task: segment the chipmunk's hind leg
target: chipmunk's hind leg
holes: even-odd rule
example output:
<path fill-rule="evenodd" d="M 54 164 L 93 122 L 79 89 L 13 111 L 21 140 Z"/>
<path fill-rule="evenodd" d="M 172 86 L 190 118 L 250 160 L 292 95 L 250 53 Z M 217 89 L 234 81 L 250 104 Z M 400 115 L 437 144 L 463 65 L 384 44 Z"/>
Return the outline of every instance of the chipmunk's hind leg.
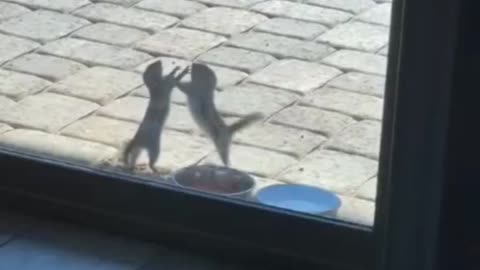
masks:
<path fill-rule="evenodd" d="M 230 166 L 230 162 L 229 157 L 232 138 L 235 133 L 249 126 L 263 118 L 263 114 L 259 113 L 253 113 L 246 116 L 235 122 L 231 125 L 227 127 L 225 132 L 221 132 L 219 136 L 215 140 L 215 145 L 224 165 L 228 167 Z"/>
<path fill-rule="evenodd" d="M 131 152 L 133 145 L 133 141 L 131 140 L 129 141 L 128 141 L 123 151 L 122 160 L 125 166 L 129 167 L 130 162 Z"/>
<path fill-rule="evenodd" d="M 129 170 L 133 170 L 135 166 L 137 161 L 140 154 L 141 148 L 137 145 L 132 142 L 128 144 L 126 149 L 124 153 L 124 161 L 126 166 Z"/>
<path fill-rule="evenodd" d="M 233 134 L 241 130 L 246 128 L 256 122 L 259 121 L 264 118 L 264 115 L 261 113 L 252 113 L 240 119 L 229 126 L 229 129 L 232 134 Z"/>
<path fill-rule="evenodd" d="M 155 167 L 155 165 L 158 159 L 160 152 L 160 146 L 158 142 L 151 144 L 147 151 L 149 158 L 149 166 L 151 170 L 155 173 L 159 172 L 158 171 Z"/>
<path fill-rule="evenodd" d="M 214 140 L 214 143 L 221 159 L 223 163 L 226 167 L 230 167 L 230 159 L 229 159 L 231 143 L 232 139 L 232 133 L 228 132 L 226 132 L 221 135 Z"/>

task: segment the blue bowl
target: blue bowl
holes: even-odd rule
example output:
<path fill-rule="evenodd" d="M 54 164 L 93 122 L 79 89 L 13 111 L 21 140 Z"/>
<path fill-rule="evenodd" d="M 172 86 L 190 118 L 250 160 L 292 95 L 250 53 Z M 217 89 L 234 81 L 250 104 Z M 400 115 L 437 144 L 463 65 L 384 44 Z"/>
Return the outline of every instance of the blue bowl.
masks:
<path fill-rule="evenodd" d="M 290 184 L 279 184 L 277 185 L 273 185 L 260 189 L 255 196 L 257 201 L 266 205 L 277 207 L 310 214 L 323 215 L 335 217 L 337 212 L 341 205 L 341 199 L 333 193 L 326 190 L 306 185 Z"/>

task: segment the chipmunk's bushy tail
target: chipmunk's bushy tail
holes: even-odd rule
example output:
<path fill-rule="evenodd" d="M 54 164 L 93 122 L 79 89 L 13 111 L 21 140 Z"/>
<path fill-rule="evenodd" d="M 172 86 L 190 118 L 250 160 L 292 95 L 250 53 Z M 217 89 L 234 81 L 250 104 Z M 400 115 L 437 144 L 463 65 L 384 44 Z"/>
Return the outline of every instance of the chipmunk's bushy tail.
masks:
<path fill-rule="evenodd" d="M 235 122 L 228 127 L 228 131 L 220 135 L 220 137 L 215 140 L 216 147 L 219 153 L 221 159 L 225 166 L 230 166 L 229 157 L 230 147 L 233 135 L 237 132 L 264 118 L 264 115 L 261 113 L 253 113 L 246 116 Z"/>
<path fill-rule="evenodd" d="M 264 115 L 261 113 L 253 113 L 246 116 L 235 122 L 231 125 L 229 127 L 230 132 L 232 135 L 236 132 L 243 129 L 260 120 L 264 118 Z"/>

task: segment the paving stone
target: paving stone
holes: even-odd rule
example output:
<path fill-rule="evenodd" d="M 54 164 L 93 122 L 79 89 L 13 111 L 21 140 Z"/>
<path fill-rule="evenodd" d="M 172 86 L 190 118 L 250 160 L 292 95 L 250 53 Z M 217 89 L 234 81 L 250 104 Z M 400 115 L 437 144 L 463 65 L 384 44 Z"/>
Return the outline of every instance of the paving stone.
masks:
<path fill-rule="evenodd" d="M 115 23 L 121 25 L 130 26 L 142 29 L 154 31 L 159 31 L 176 23 L 178 19 L 174 17 L 154 12 L 131 8 L 105 3 L 95 3 L 97 4 L 90 5 L 80 9 L 75 12 L 76 15 L 87 18 L 94 21 Z"/>
<path fill-rule="evenodd" d="M 246 78 L 249 75 L 245 73 L 240 71 L 227 68 L 210 65 L 209 64 L 210 67 L 215 73 L 217 77 L 217 88 L 221 89 L 225 89 L 227 87 L 235 85 L 239 82 Z"/>
<path fill-rule="evenodd" d="M 289 37 L 305 39 L 310 40 L 318 36 L 328 29 L 320 24 L 314 23 L 291 19 L 285 18 L 274 18 L 267 21 L 261 23 L 255 27 L 254 31 L 264 32 L 272 34 L 281 35 Z"/>
<path fill-rule="evenodd" d="M 339 196 L 342 204 L 339 210 L 338 210 L 336 218 L 345 221 L 359 224 L 369 226 L 373 226 L 374 222 L 375 207 L 375 203 L 370 201 L 355 198 L 348 196 Z"/>
<path fill-rule="evenodd" d="M 301 93 L 305 93 L 311 90 L 319 87 L 340 74 L 342 72 L 334 68 L 315 63 L 297 60 L 283 60 L 278 62 L 277 62 L 254 74 L 249 79 L 249 81 L 259 84 L 286 89 Z"/>
<path fill-rule="evenodd" d="M 361 186 L 356 193 L 356 197 L 363 199 L 374 201 L 376 200 L 377 188 L 377 181 L 378 183 L 377 177 L 374 177 Z"/>
<path fill-rule="evenodd" d="M 191 28 L 223 35 L 231 35 L 236 33 L 245 32 L 259 23 L 268 19 L 266 16 L 244 10 L 221 7 L 217 7 L 213 8 L 209 8 L 182 21 L 182 25 Z"/>
<path fill-rule="evenodd" d="M 366 94 L 373 95 L 379 97 L 383 97 L 385 90 L 385 77 L 367 74 L 355 72 L 349 72 L 333 79 L 334 80 L 329 81 L 328 86 L 336 87 L 337 88 Z"/>
<path fill-rule="evenodd" d="M 146 32 L 138 30 L 139 29 L 130 28 L 108 23 L 95 23 L 97 24 L 90 25 L 79 30 L 74 33 L 72 37 L 78 37 L 84 39 L 106 43 L 115 45 L 124 46 L 128 46 L 136 42 L 149 36 Z"/>
<path fill-rule="evenodd" d="M 366 9 L 375 5 L 375 2 L 370 0 L 308 0 L 307 3 L 314 5 L 322 6 L 324 7 L 337 9 L 345 11 L 354 13 L 358 13 Z"/>
<path fill-rule="evenodd" d="M 96 116 L 90 116 L 92 117 L 85 118 L 75 122 L 62 130 L 61 134 L 72 137 L 83 139 L 89 141 L 93 141 L 113 146 L 119 148 L 123 146 L 128 140 L 132 139 L 138 127 L 138 124 L 130 122 Z"/>
<path fill-rule="evenodd" d="M 17 71 L 31 74 L 51 80 L 59 80 L 69 76 L 81 70 L 86 68 L 86 66 L 82 64 L 66 59 L 47 55 L 37 54 L 33 53 L 33 54 L 24 55 L 14 60 L 6 65 L 6 68 Z"/>
<path fill-rule="evenodd" d="M 106 2 L 110 3 L 117 4 L 129 7 L 142 0 L 93 0 L 91 1 L 98 2 Z"/>
<path fill-rule="evenodd" d="M 94 67 L 77 73 L 51 86 L 50 91 L 72 96 L 88 100 L 102 104 L 106 104 L 118 97 L 125 94 L 129 91 L 134 89 L 142 84 L 142 78 L 137 73 L 103 67 Z"/>
<path fill-rule="evenodd" d="M 314 106 L 321 108 L 347 114 L 363 119 L 372 119 L 381 120 L 383 112 L 383 99 L 371 96 L 350 92 L 328 87 L 326 87 L 316 91 L 305 97 L 302 101 L 302 103 Z"/>
<path fill-rule="evenodd" d="M 13 129 L 13 128 L 5 124 L 0 123 L 0 134 L 7 132 Z M 0 103 L 2 103 L 1 98 L 0 99 Z"/>
<path fill-rule="evenodd" d="M 190 113 L 189 109 L 185 106 L 178 105 L 172 104 L 170 108 L 170 112 L 167 120 L 164 127 L 171 129 L 179 131 L 183 131 L 197 134 L 201 133 L 199 129 L 195 123 Z"/>
<path fill-rule="evenodd" d="M 30 11 L 30 10 L 22 6 L 11 3 L 6 3 L 2 2 L 1 4 L 0 2 L 0 21 L 21 15 Z"/>
<path fill-rule="evenodd" d="M 6 35 L 0 34 L 0 64 L 1 64 L 18 56 L 34 49 L 40 45 L 38 43 L 23 39 Z"/>
<path fill-rule="evenodd" d="M 280 58 L 292 58 L 308 60 L 310 61 L 320 59 L 330 54 L 335 50 L 332 47 L 314 42 L 306 41 L 263 33 L 249 32 L 251 33 L 241 34 L 234 37 L 228 43 L 233 46 L 261 52 L 268 53 Z"/>
<path fill-rule="evenodd" d="M 362 13 L 357 16 L 356 19 L 366 22 L 378 24 L 388 26 L 390 25 L 391 15 L 391 10 L 392 6 L 391 3 L 387 3 L 383 4 L 377 5 L 376 6 L 370 9 L 369 9 Z"/>
<path fill-rule="evenodd" d="M 325 137 L 321 135 L 307 131 L 289 127 L 267 123 L 262 124 L 258 123 L 241 131 L 234 136 L 234 141 L 244 144 L 279 152 L 282 152 L 297 157 L 301 157 L 306 154 L 325 141 Z"/>
<path fill-rule="evenodd" d="M 191 59 L 227 40 L 226 39 L 218 35 L 203 32 L 194 30 L 178 28 L 170 29 L 158 33 L 138 43 L 137 46 L 140 49 L 154 54 L 158 54 L 166 56 L 172 56 L 187 59 Z"/>
<path fill-rule="evenodd" d="M 164 0 L 160 1 L 154 0 L 144 0 L 135 5 L 136 7 L 168 14 L 171 15 L 181 17 L 186 17 L 199 12 L 207 7 L 204 5 L 193 1 L 183 0 Z"/>
<path fill-rule="evenodd" d="M 273 117 L 271 121 L 278 124 L 299 128 L 316 132 L 330 136 L 342 130 L 349 125 L 355 123 L 355 122 L 352 118 L 342 114 L 322 110 L 314 108 L 298 106 L 293 106 L 280 112 Z"/>
<path fill-rule="evenodd" d="M 122 120 L 138 122 L 141 122 L 148 104 L 148 99 L 139 97 L 132 97 L 128 96 L 123 98 L 118 99 L 111 103 L 99 109 L 98 112 L 99 115 L 106 116 Z"/>
<path fill-rule="evenodd" d="M 272 0 L 274 1 L 268 1 L 262 2 L 253 6 L 251 9 L 271 16 L 278 16 L 315 22 L 332 26 L 346 21 L 351 18 L 351 14 L 339 10 L 329 9 L 311 5 L 286 1 Z"/>
<path fill-rule="evenodd" d="M 265 0 L 198 0 L 196 1 L 201 2 L 209 5 L 218 6 L 237 7 L 247 7 L 259 2 L 263 1 Z"/>
<path fill-rule="evenodd" d="M 307 184 L 320 187 L 332 191 L 342 193 L 351 193 L 367 180 L 376 174 L 378 166 L 376 161 L 362 157 L 328 150 L 319 150 L 311 153 L 303 160 L 288 169 L 279 176 L 279 179 L 290 182 Z"/>
<path fill-rule="evenodd" d="M 375 121 L 365 120 L 349 126 L 345 129 L 331 138 L 326 144 L 326 148 L 368 157 L 378 160 L 380 148 L 381 128 L 381 122 Z"/>
<path fill-rule="evenodd" d="M 375 52 L 387 44 L 389 37 L 389 28 L 382 26 L 358 22 L 351 22 L 334 27 L 329 31 L 321 35 L 317 40 L 333 46 L 364 51 Z"/>
<path fill-rule="evenodd" d="M 90 102 L 74 98 L 50 93 L 44 93 L 27 97 L 23 99 L 14 106 L 4 109 L 0 109 L 0 121 L 16 126 L 27 127 L 52 132 L 54 132 L 80 118 L 92 112 L 98 108 L 98 105 Z"/>
<path fill-rule="evenodd" d="M 88 4 L 91 3 L 87 0 L 9 0 L 9 1 L 18 3 L 24 5 L 26 5 L 31 8 L 35 9 L 39 9 L 41 8 L 55 10 L 64 12 L 68 12 Z"/>
<path fill-rule="evenodd" d="M 243 171 L 256 174 L 262 176 L 266 176 L 266 177 L 275 175 L 290 165 L 295 163 L 296 159 L 287 155 L 254 147 L 232 144 L 230 151 L 230 159 L 231 167 Z M 222 164 L 216 151 L 207 157 L 201 164 Z"/>
<path fill-rule="evenodd" d="M 378 53 L 385 56 L 388 56 L 389 48 L 388 44 L 387 46 L 383 47 L 381 50 L 380 49 Z"/>
<path fill-rule="evenodd" d="M 251 73 L 264 67 L 277 59 L 267 54 L 255 52 L 243 49 L 226 47 L 220 47 L 211 50 L 202 55 L 198 59 L 199 61 L 211 64 L 214 64 L 227 67 L 241 70 L 247 72 Z"/>
<path fill-rule="evenodd" d="M 368 53 L 349 50 L 340 50 L 324 58 L 322 62 L 336 67 L 350 71 L 357 71 L 376 74 L 379 75 L 386 75 L 387 62 L 387 58 L 383 56 Z"/>
<path fill-rule="evenodd" d="M 34 76 L 9 71 L 5 70 L 0 70 L 0 94 L 8 96 L 15 99 L 19 99 L 25 96 L 30 94 L 35 93 L 45 88 L 51 84 L 48 81 Z"/>
<path fill-rule="evenodd" d="M 57 56 L 64 57 L 79 61 L 91 65 L 102 65 L 116 68 L 125 69 L 136 66 L 152 58 L 147 54 L 136 51 L 128 48 L 124 48 L 90 41 L 71 38 L 65 38 L 47 44 L 40 49 L 41 52 Z"/>
<path fill-rule="evenodd" d="M 118 152 L 115 148 L 94 142 L 90 142 L 58 135 L 45 133 L 40 131 L 23 129 L 18 129 L 5 133 L 0 136 L 0 143 L 20 150 L 37 154 L 43 156 L 53 157 L 62 160 L 72 161 L 77 163 L 98 164 L 105 160 L 114 156 Z"/>
<path fill-rule="evenodd" d="M 216 93 L 215 99 L 215 103 L 219 111 L 225 114 L 237 116 L 241 116 L 256 112 L 260 112 L 267 116 L 281 109 L 297 100 L 298 96 L 292 93 L 286 91 L 252 84 L 243 84 L 236 86 L 230 87 L 220 92 Z"/>
<path fill-rule="evenodd" d="M 197 163 L 211 152 L 213 148 L 212 143 L 206 138 L 187 134 L 170 130 L 166 130 L 162 135 L 161 142 L 161 152 L 156 167 L 164 171 L 171 171 L 186 167 Z"/>
<path fill-rule="evenodd" d="M 15 17 L 0 23 L 0 31 L 7 33 L 29 38 L 44 42 L 62 37 L 90 23 L 86 20 L 65 14 L 43 10 L 38 10 L 36 11 L 27 13 L 18 17 Z"/>
<path fill-rule="evenodd" d="M 0 96 L 0 108 L 5 109 L 9 108 L 7 107 L 11 107 L 17 104 L 16 103 L 16 102 L 6 97 L 2 96 Z"/>

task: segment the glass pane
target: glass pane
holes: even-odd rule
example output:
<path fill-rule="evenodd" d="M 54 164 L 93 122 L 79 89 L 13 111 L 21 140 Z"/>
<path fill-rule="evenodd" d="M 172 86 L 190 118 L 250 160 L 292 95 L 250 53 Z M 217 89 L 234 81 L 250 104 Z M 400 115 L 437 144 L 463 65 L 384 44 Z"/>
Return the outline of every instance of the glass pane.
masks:
<path fill-rule="evenodd" d="M 310 214 L 327 215 L 341 219 L 371 225 L 373 219 L 388 44 L 391 2 L 387 0 L 306 0 L 301 1 L 217 0 L 110 0 L 90 2 L 86 0 L 45 1 L 41 0 L 0 0 L 0 141 L 2 145 L 105 170 L 114 170 L 133 175 L 140 175 L 159 182 L 223 196 L 292 209 Z M 224 166 L 227 162 L 232 169 L 202 165 Z"/>

